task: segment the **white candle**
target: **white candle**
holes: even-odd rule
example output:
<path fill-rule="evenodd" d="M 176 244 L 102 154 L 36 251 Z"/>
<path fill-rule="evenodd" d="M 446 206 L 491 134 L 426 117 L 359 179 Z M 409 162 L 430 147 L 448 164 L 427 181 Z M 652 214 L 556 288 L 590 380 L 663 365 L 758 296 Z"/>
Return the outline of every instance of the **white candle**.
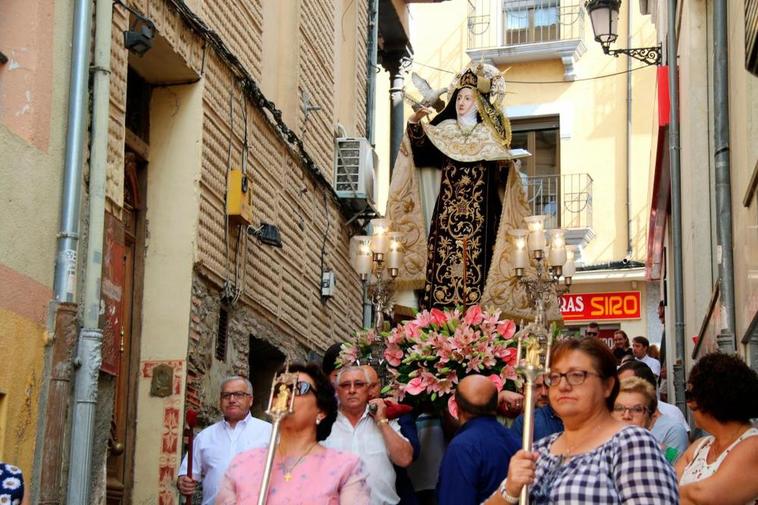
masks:
<path fill-rule="evenodd" d="M 528 232 L 525 230 L 517 229 L 510 232 L 514 246 L 513 268 L 526 268 L 528 265 L 528 257 L 526 249 L 526 245 Z"/>
<path fill-rule="evenodd" d="M 387 268 L 399 268 L 402 260 L 402 246 L 399 240 L 394 236 L 390 241 L 389 249 L 387 257 Z M 396 235 L 394 232 L 390 235 Z"/>
<path fill-rule="evenodd" d="M 388 221 L 384 219 L 375 219 L 371 221 L 372 228 L 371 243 L 371 250 L 376 254 L 382 254 L 386 253 L 388 242 L 387 231 L 388 233 Z"/>
<path fill-rule="evenodd" d="M 572 277 L 576 274 L 575 255 L 575 246 L 567 246 L 566 249 L 566 254 L 567 258 L 563 265 L 562 274 L 564 278 Z"/>
<path fill-rule="evenodd" d="M 525 246 L 523 239 L 519 244 L 517 244 L 515 252 L 514 265 L 515 268 L 526 268 L 528 263 L 528 259 L 526 251 L 524 246 Z"/>
<path fill-rule="evenodd" d="M 563 277 L 565 278 L 574 276 L 576 272 L 576 268 L 574 260 L 570 259 L 565 262 L 563 266 L 562 273 Z"/>
<path fill-rule="evenodd" d="M 544 229 L 544 220 L 545 216 L 541 215 L 536 216 L 530 216 L 525 218 L 529 229 L 528 244 L 529 251 L 533 252 L 537 250 L 544 250 L 546 247 L 546 243 Z"/>
<path fill-rule="evenodd" d="M 551 233 L 551 243 L 548 260 L 551 266 L 562 266 L 566 261 L 565 234 L 564 230 L 558 229 L 554 229 Z"/>
<path fill-rule="evenodd" d="M 530 251 L 540 250 L 544 250 L 545 246 L 545 240 L 544 231 L 541 229 L 530 231 L 528 239 L 528 246 Z"/>
<path fill-rule="evenodd" d="M 369 250 L 368 254 L 362 251 L 356 258 L 356 271 L 361 275 L 367 275 L 371 273 L 372 261 L 372 257 Z"/>

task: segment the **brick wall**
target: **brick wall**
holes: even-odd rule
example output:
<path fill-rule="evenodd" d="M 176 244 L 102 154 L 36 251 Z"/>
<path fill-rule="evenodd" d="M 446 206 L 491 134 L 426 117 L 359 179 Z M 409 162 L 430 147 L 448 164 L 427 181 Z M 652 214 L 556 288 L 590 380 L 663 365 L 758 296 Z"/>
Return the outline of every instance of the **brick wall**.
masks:
<path fill-rule="evenodd" d="M 204 76 L 202 167 L 200 216 L 197 235 L 196 270 L 220 290 L 225 278 L 234 281 L 234 260 L 237 255 L 241 274 L 236 282 L 245 289 L 239 306 L 254 306 L 280 329 L 282 339 L 294 339 L 306 347 L 318 350 L 351 333 L 361 323 L 360 285 L 347 260 L 349 237 L 345 219 L 329 196 L 324 202 L 324 189 L 303 169 L 290 148 L 256 105 L 245 97 L 231 68 L 210 48 L 203 53 L 204 40 L 184 23 L 169 0 L 135 0 L 130 4 L 155 22 L 158 31 L 185 60 L 188 66 Z M 301 2 L 298 34 L 293 34 L 298 54 L 297 92 L 307 91 L 318 110 L 306 115 L 300 110 L 296 125 L 287 125 L 304 140 L 306 150 L 327 180 L 331 180 L 333 153 L 335 66 L 335 27 L 345 13 L 337 12 L 334 0 Z M 232 50 L 247 72 L 257 80 L 262 65 L 261 42 L 264 28 L 261 1 L 230 2 L 207 0 L 194 12 Z M 276 224 L 281 230 L 284 247 L 277 250 L 251 239 L 247 245 L 247 260 L 243 269 L 244 246 L 237 251 L 239 229 L 225 226 L 224 205 L 227 165 L 241 166 L 242 158 L 245 108 L 247 112 L 249 153 L 248 164 L 252 180 L 255 220 Z M 108 205 L 116 215 L 123 204 L 123 150 L 128 55 L 121 43 L 121 34 L 128 24 L 128 13 L 118 7 L 114 9 L 108 185 Z M 365 133 L 365 117 L 367 0 L 357 0 L 352 5 L 355 35 L 355 132 Z M 336 271 L 338 283 L 337 296 L 322 305 L 319 290 L 322 244 L 324 249 L 324 267 Z"/>
<path fill-rule="evenodd" d="M 230 138 L 232 165 L 241 165 L 243 145 L 243 99 L 233 75 L 225 69 L 224 62 L 209 52 L 206 59 L 204 110 L 203 172 L 201 182 L 201 213 L 198 235 L 197 270 L 219 289 L 226 278 L 245 288 L 238 311 L 252 305 L 277 326 L 283 339 L 292 338 L 305 348 L 321 350 L 332 341 L 349 335 L 360 323 L 360 285 L 348 262 L 349 235 L 346 229 L 346 221 L 331 198 L 324 199 L 324 189 L 305 173 L 277 132 L 272 129 L 260 110 L 251 103 L 246 103 L 248 118 L 249 166 L 252 181 L 255 220 L 276 224 L 280 229 L 284 247 L 279 249 L 263 245 L 254 240 L 248 241 L 243 283 L 241 274 L 234 280 L 235 256 L 241 264 L 245 253 L 244 246 L 237 251 L 238 228 L 231 226 L 225 229 L 224 194 Z M 338 21 L 332 0 L 302 3 L 298 40 L 298 89 L 300 93 L 306 90 L 320 110 L 307 115 L 300 111 L 298 125 L 289 126 L 304 139 L 307 151 L 321 171 L 331 178 L 333 150 L 334 84 L 334 25 Z M 364 35 L 356 43 L 356 66 L 364 68 L 364 72 L 356 71 L 356 86 L 364 90 L 357 95 L 356 130 L 363 132 L 365 120 L 365 64 L 366 2 L 361 1 L 356 31 Z M 324 266 L 337 271 L 338 294 L 322 305 L 319 290 L 322 243 L 325 249 Z M 203 12 L 208 14 L 211 3 L 206 3 Z M 230 134 L 230 117 L 236 125 Z M 228 37 L 234 37 L 230 27 Z"/>
<path fill-rule="evenodd" d="M 239 76 L 178 14 L 171 0 L 136 0 L 129 3 L 153 20 L 159 32 L 188 66 L 202 76 L 203 95 L 201 164 L 200 213 L 197 228 L 191 311 L 189 315 L 186 400 L 189 407 L 199 411 L 204 422 L 217 418 L 219 382 L 228 374 L 248 375 L 250 336 L 269 342 L 294 359 L 304 359 L 309 351 L 321 351 L 332 342 L 348 338 L 361 324 L 361 292 L 359 279 L 349 265 L 348 250 L 350 234 L 346 220 L 331 195 L 302 165 L 294 150 L 271 125 L 271 119 L 241 90 Z M 297 57 L 297 93 L 308 92 L 312 103 L 322 108 L 306 116 L 300 109 L 296 123 L 287 125 L 304 141 L 305 149 L 327 180 L 331 180 L 335 115 L 335 67 L 340 56 L 335 50 L 335 23 L 341 22 L 334 0 L 311 0 L 300 3 L 298 32 L 292 35 Z M 232 2 L 209 0 L 194 3 L 196 16 L 218 35 L 253 79 L 261 79 L 263 20 L 261 1 Z M 116 215 L 123 204 L 123 162 L 128 56 L 121 43 L 121 33 L 128 23 L 127 14 L 116 6 L 114 13 L 114 31 L 108 183 L 108 204 Z M 277 224 L 281 232 L 283 248 L 273 248 L 248 237 L 238 243 L 240 228 L 226 224 L 224 212 L 227 168 L 242 165 L 245 121 L 248 129 L 248 164 L 254 198 L 254 221 Z M 353 2 L 355 28 L 355 132 L 365 133 L 367 0 Z M 238 302 L 230 310 L 226 361 L 214 358 L 222 286 L 227 279 L 244 290 Z M 320 296 L 321 265 L 336 272 L 337 286 L 335 297 L 323 303 Z"/>

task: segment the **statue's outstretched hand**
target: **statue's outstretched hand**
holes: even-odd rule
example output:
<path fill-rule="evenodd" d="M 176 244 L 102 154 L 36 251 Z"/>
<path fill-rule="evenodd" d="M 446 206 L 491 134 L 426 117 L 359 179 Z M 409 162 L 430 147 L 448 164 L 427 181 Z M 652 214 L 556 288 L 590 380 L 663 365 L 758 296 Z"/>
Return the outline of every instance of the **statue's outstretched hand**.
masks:
<path fill-rule="evenodd" d="M 418 123 L 422 119 L 430 114 L 434 112 L 434 109 L 427 107 L 423 107 L 414 112 L 414 114 L 410 116 L 409 121 L 411 123 Z"/>

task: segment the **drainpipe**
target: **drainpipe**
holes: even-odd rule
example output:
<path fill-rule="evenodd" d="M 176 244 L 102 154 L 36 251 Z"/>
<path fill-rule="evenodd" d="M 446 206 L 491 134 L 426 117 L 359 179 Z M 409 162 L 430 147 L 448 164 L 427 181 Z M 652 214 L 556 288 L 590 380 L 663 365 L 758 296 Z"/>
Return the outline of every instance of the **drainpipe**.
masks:
<path fill-rule="evenodd" d="M 723 352 L 735 353 L 736 349 L 735 303 L 734 296 L 734 276 L 730 158 L 728 63 L 729 54 L 727 36 L 728 25 L 726 0 L 716 0 L 713 5 L 714 13 L 713 41 L 714 69 L 714 114 L 715 182 L 717 217 L 717 256 L 719 264 L 720 298 L 726 314 L 725 327 L 717 339 L 719 349 Z"/>
<path fill-rule="evenodd" d="M 83 163 L 82 159 L 87 117 L 88 76 L 91 24 L 91 0 L 76 0 L 73 25 L 68 115 L 59 229 L 57 240 L 56 261 L 54 275 L 54 302 L 76 302 L 76 284 L 82 171 Z"/>
<path fill-rule="evenodd" d="M 631 175 L 630 177 L 632 158 L 631 154 L 632 142 L 632 68 L 632 58 L 628 55 L 626 58 L 627 67 L 626 78 L 626 93 L 627 97 L 626 104 L 626 171 L 625 175 L 626 181 L 626 231 L 627 243 L 626 258 L 632 260 L 632 207 Z M 632 23 L 631 19 L 632 15 L 632 3 L 630 0 L 627 4 L 626 29 L 627 27 L 627 48 L 633 47 L 632 42 Z"/>
<path fill-rule="evenodd" d="M 674 317 L 675 361 L 673 365 L 674 373 L 674 393 L 676 406 L 686 415 L 686 407 L 684 399 L 685 383 L 685 338 L 682 247 L 680 147 L 678 104 L 679 99 L 676 21 L 676 0 L 667 0 L 668 13 L 667 18 L 668 23 L 666 48 L 669 77 L 670 115 L 669 132 L 669 146 L 671 193 L 671 228 L 673 249 L 672 253 L 674 280 Z"/>
<path fill-rule="evenodd" d="M 393 58 L 384 66 L 390 71 L 391 77 L 390 100 L 391 104 L 390 115 L 390 175 L 391 177 L 394 165 L 402 140 L 405 128 L 403 95 L 404 91 L 404 71 L 402 59 L 405 54 L 402 50 L 387 55 L 388 58 Z"/>
<path fill-rule="evenodd" d="M 99 315 L 103 249 L 106 174 L 110 86 L 110 62 L 113 0 L 96 0 L 95 17 L 95 43 L 94 52 L 92 122 L 89 182 L 89 216 L 88 241 L 83 314 L 83 324 L 79 336 L 73 407 L 67 495 L 66 505 L 86 505 L 90 503 L 89 495 L 91 486 L 92 460 L 99 370 L 101 362 L 102 331 L 99 327 Z"/>
<path fill-rule="evenodd" d="M 375 110 L 377 69 L 378 47 L 378 0 L 369 0 L 369 7 L 368 39 L 367 48 L 367 87 L 366 108 L 367 112 L 366 117 L 366 134 L 369 142 L 373 147 L 375 144 Z"/>
<path fill-rule="evenodd" d="M 367 109 L 366 122 L 366 133 L 368 141 L 371 146 L 375 146 L 376 85 L 377 75 L 378 47 L 378 11 L 379 9 L 378 0 L 369 0 L 369 13 L 367 53 L 367 90 L 366 105 Z M 362 316 L 363 328 L 367 329 L 371 328 L 372 322 L 372 303 L 369 297 L 368 288 L 368 281 L 362 282 Z M 376 202 L 376 193 L 374 197 Z"/>

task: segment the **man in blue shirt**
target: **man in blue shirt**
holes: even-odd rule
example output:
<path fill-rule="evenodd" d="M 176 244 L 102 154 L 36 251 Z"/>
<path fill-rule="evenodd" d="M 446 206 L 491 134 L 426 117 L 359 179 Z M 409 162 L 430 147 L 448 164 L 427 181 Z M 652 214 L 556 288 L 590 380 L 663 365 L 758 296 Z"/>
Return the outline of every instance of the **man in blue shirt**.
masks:
<path fill-rule="evenodd" d="M 554 433 L 558 433 L 564 431 L 564 427 L 562 421 L 554 412 L 549 403 L 548 388 L 544 381 L 544 375 L 540 375 L 535 381 L 535 401 L 534 424 L 534 435 L 533 440 L 536 441 Z M 522 440 L 523 426 L 523 413 L 514 420 L 510 428 L 520 441 Z"/>
<path fill-rule="evenodd" d="M 483 502 L 495 491 L 506 475 L 511 456 L 520 449 L 520 443 L 512 433 L 498 422 L 495 416 L 498 397 L 497 387 L 488 379 L 480 375 L 470 375 L 461 380 L 455 393 L 459 419 L 462 425 L 449 445 L 442 461 L 437 486 L 438 505 L 477 505 Z"/>

